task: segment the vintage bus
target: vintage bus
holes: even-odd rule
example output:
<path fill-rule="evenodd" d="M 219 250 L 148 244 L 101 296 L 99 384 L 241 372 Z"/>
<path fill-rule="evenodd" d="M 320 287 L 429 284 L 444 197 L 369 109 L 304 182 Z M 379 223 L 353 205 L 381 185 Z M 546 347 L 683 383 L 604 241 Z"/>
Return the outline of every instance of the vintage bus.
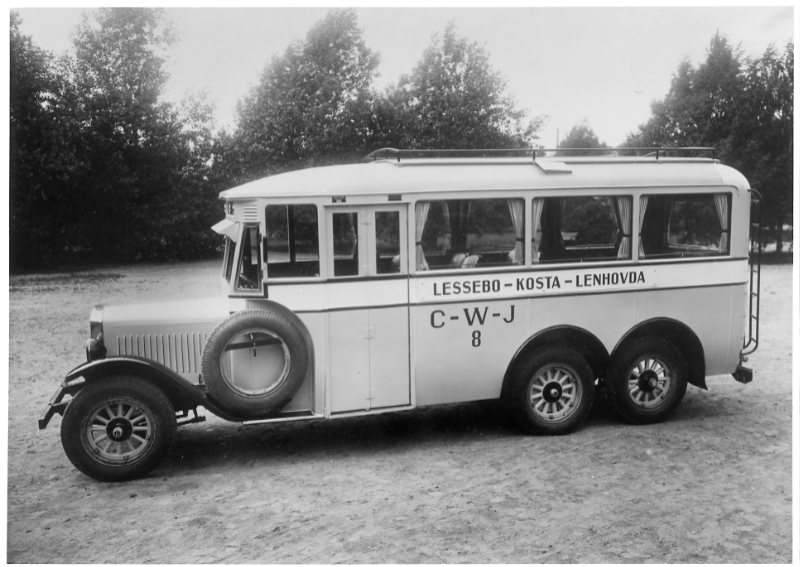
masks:
<path fill-rule="evenodd" d="M 156 467 L 172 442 L 176 426 L 204 420 L 198 407 L 224 419 L 248 424 L 361 416 L 440 404 L 499 399 L 521 428 L 533 434 L 571 433 L 584 422 L 598 393 L 606 395 L 615 414 L 633 425 L 665 420 L 680 404 L 688 384 L 706 389 L 706 376 L 728 374 L 746 384 L 753 376 L 743 363 L 757 345 L 758 263 L 751 247 L 751 205 L 757 201 L 742 174 L 720 163 L 709 149 L 655 150 L 639 157 L 605 149 L 611 155 L 566 157 L 552 152 L 429 152 L 383 149 L 368 156 L 367 163 L 307 169 L 261 179 L 220 193 L 226 217 L 212 228 L 225 239 L 220 297 L 143 305 L 97 306 L 91 311 L 86 363 L 68 372 L 38 423 L 43 429 L 56 412 L 62 415 L 61 438 L 66 454 L 78 469 L 100 481 L 139 477 Z"/>

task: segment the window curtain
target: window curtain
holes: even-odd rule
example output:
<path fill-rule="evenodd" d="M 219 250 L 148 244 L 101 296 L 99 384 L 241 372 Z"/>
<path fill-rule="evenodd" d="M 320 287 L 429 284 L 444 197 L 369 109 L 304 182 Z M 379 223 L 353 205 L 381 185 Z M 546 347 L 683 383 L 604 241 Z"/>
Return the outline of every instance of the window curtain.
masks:
<path fill-rule="evenodd" d="M 424 271 L 429 269 L 422 246 L 422 238 L 426 221 L 430 207 L 430 201 L 417 202 L 415 213 L 415 231 L 416 253 L 416 267 L 417 271 Z"/>
<path fill-rule="evenodd" d="M 516 240 L 515 247 L 513 251 L 513 263 L 519 265 L 524 263 L 524 201 L 517 199 L 509 199 L 508 206 L 516 236 Z"/>
<path fill-rule="evenodd" d="M 445 254 L 451 245 L 452 231 L 450 218 L 449 203 L 445 201 L 439 201 L 443 206 L 443 215 L 445 223 L 446 229 L 443 240 L 442 253 Z"/>
<path fill-rule="evenodd" d="M 544 198 L 534 198 L 532 202 L 532 263 L 539 263 L 539 246 L 541 242 L 541 218 L 544 205 Z"/>
<path fill-rule="evenodd" d="M 649 197 L 643 194 L 640 198 L 639 225 L 639 243 L 638 250 L 640 259 L 645 257 L 645 255 L 642 238 L 642 229 L 649 198 Z"/>
<path fill-rule="evenodd" d="M 467 231 L 468 220 L 472 204 L 472 200 L 455 200 L 447 202 L 448 206 L 452 206 L 449 212 L 451 221 L 450 227 L 453 232 L 451 242 L 453 251 L 459 253 L 464 253 L 468 252 Z"/>
<path fill-rule="evenodd" d="M 719 243 L 719 252 L 728 252 L 729 237 L 728 214 L 728 202 L 727 195 L 723 194 L 714 194 L 714 200 L 715 206 L 719 219 L 722 231 Z"/>
<path fill-rule="evenodd" d="M 619 243 L 617 253 L 617 258 L 624 259 L 630 258 L 631 248 L 632 212 L 632 200 L 627 197 L 618 197 L 614 199 L 616 220 L 618 225 L 621 237 Z"/>
<path fill-rule="evenodd" d="M 555 261 L 564 259 L 565 253 L 565 246 L 561 229 L 563 212 L 565 208 L 567 200 L 564 198 L 545 198 L 541 221 L 541 240 L 539 254 L 540 262 L 544 262 Z"/>

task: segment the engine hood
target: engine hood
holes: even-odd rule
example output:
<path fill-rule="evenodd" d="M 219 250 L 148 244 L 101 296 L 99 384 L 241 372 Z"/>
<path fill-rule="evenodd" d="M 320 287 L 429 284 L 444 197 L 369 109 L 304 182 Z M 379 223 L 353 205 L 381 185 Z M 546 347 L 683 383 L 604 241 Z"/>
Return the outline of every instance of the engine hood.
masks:
<path fill-rule="evenodd" d="M 170 327 L 200 324 L 206 324 L 220 321 L 228 315 L 228 299 L 223 297 L 215 297 L 202 299 L 180 300 L 165 302 L 109 306 L 103 308 L 103 328 L 107 333 L 109 328 L 130 326 L 139 327 Z"/>

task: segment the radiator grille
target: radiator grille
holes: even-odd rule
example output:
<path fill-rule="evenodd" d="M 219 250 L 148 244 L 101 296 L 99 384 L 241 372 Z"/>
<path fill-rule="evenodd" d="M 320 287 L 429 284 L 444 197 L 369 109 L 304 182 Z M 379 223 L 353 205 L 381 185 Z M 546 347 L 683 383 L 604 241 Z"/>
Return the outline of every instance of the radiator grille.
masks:
<path fill-rule="evenodd" d="M 178 373 L 200 373 L 202 369 L 202 351 L 208 336 L 206 332 L 190 333 L 155 334 L 135 335 L 121 335 L 117 337 L 117 347 L 120 355 L 138 356 L 154 360 L 168 367 Z"/>

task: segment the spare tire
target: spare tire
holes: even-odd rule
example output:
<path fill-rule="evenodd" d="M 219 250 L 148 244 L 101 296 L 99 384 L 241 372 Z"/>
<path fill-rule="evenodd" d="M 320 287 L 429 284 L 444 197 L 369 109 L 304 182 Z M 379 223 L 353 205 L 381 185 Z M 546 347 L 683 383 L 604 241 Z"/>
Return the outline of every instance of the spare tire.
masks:
<path fill-rule="evenodd" d="M 272 311 L 262 310 L 250 310 L 236 313 L 223 321 L 213 330 L 204 348 L 202 357 L 203 377 L 209 396 L 236 416 L 246 418 L 265 417 L 280 410 L 292 399 L 302 385 L 308 369 L 309 359 L 308 348 L 301 332 L 296 325 L 282 315 Z"/>

